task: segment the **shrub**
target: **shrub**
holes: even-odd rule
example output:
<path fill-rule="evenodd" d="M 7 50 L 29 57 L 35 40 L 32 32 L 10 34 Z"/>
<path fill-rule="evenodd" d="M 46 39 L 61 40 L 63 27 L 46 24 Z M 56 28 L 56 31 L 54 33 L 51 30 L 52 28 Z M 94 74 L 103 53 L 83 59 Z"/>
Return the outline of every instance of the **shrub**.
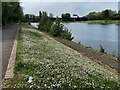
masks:
<path fill-rule="evenodd" d="M 106 53 L 104 47 L 103 49 L 102 45 L 100 45 L 100 52 L 105 53 Z"/>
<path fill-rule="evenodd" d="M 46 12 L 42 12 L 41 17 L 40 19 L 38 28 L 42 31 L 45 31 L 49 33 L 54 36 L 59 37 L 61 37 L 65 39 L 72 40 L 73 39 L 72 34 L 69 30 L 65 27 L 64 26 L 61 22 L 57 16 L 56 20 L 53 22 L 50 18 L 50 16 L 49 18 Z"/>
<path fill-rule="evenodd" d="M 49 32 L 50 28 L 51 28 L 52 22 L 48 16 L 46 12 L 42 12 L 41 16 L 38 27 L 41 31 L 44 31 Z"/>
<path fill-rule="evenodd" d="M 64 25 L 60 22 L 61 21 L 57 18 L 53 25 L 52 25 L 50 30 L 50 34 L 54 36 L 59 36 L 63 38 L 68 40 L 72 40 L 73 39 L 72 34 L 68 29 L 69 28 L 64 27 Z"/>
<path fill-rule="evenodd" d="M 63 29 L 63 24 L 59 22 L 61 21 L 57 18 L 56 20 L 52 25 L 50 30 L 50 34 L 54 36 L 61 36 L 61 33 Z"/>
<path fill-rule="evenodd" d="M 72 37 L 72 35 L 71 31 L 70 31 L 65 27 L 61 34 L 61 35 L 64 39 L 71 40 L 75 37 Z"/>
<path fill-rule="evenodd" d="M 17 61 L 15 66 L 15 70 L 18 71 L 24 68 L 25 64 L 22 60 L 18 60 L 20 61 Z"/>

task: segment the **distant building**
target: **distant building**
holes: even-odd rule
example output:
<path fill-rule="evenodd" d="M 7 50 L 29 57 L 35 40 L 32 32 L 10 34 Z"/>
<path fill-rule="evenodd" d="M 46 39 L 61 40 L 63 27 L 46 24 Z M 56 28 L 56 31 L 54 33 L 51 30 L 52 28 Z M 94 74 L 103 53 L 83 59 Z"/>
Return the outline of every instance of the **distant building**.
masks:
<path fill-rule="evenodd" d="M 73 14 L 73 17 L 71 18 L 78 18 L 80 17 L 76 14 Z"/>

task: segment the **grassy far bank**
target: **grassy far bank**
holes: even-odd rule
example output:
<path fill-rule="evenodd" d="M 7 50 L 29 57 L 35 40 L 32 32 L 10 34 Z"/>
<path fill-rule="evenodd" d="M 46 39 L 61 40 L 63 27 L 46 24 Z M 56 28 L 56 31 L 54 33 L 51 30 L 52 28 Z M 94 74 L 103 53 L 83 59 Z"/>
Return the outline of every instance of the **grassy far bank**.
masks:
<path fill-rule="evenodd" d="M 100 65 L 88 58 L 79 53 L 74 50 L 71 49 L 51 38 L 43 33 L 36 30 L 27 25 L 22 25 L 19 37 L 19 42 L 18 47 L 17 58 L 15 68 L 15 76 L 12 83 L 13 83 L 12 86 L 16 88 L 24 88 L 49 89 L 53 89 L 53 88 L 65 90 L 72 89 L 89 88 L 93 90 L 96 88 L 100 89 L 104 88 L 109 89 L 107 88 L 111 88 L 115 90 L 118 90 L 118 75 L 108 70 L 104 67 Z M 28 82 L 28 79 L 31 75 L 33 79 L 31 83 Z"/>
<path fill-rule="evenodd" d="M 120 24 L 120 20 L 92 20 L 88 21 L 82 21 L 83 23 L 94 24 Z"/>

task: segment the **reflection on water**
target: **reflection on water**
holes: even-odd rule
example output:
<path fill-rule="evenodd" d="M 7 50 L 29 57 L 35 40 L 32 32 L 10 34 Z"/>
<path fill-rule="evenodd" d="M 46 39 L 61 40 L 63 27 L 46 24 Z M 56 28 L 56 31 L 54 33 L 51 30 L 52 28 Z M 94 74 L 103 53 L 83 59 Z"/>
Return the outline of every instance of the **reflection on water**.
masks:
<path fill-rule="evenodd" d="M 37 28 L 38 28 L 38 23 L 31 23 L 31 25 L 32 25 Z"/>

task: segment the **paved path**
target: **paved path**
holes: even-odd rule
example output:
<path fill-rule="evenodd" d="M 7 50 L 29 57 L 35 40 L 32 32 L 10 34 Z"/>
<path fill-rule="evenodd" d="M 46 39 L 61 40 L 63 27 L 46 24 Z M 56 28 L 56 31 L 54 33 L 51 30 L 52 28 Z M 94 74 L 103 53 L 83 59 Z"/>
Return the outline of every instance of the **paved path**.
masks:
<path fill-rule="evenodd" d="M 14 41 L 16 34 L 16 33 L 18 29 L 18 24 L 14 24 L 16 25 L 7 26 L 2 28 L 2 78 L 4 78 L 8 63 L 8 61 L 10 57 L 13 46 Z"/>
<path fill-rule="evenodd" d="M 55 39 L 60 42 L 73 49 L 79 52 L 81 52 L 85 54 L 87 56 L 91 58 L 96 61 L 97 59 L 97 62 L 101 62 L 106 65 L 107 65 L 112 68 L 118 71 L 119 75 L 120 73 L 120 62 L 119 62 L 115 60 L 109 59 L 98 53 L 95 53 L 94 51 L 86 49 L 87 48 L 84 48 L 76 43 L 74 42 L 69 41 L 64 39 L 61 39 L 56 37 Z"/>

